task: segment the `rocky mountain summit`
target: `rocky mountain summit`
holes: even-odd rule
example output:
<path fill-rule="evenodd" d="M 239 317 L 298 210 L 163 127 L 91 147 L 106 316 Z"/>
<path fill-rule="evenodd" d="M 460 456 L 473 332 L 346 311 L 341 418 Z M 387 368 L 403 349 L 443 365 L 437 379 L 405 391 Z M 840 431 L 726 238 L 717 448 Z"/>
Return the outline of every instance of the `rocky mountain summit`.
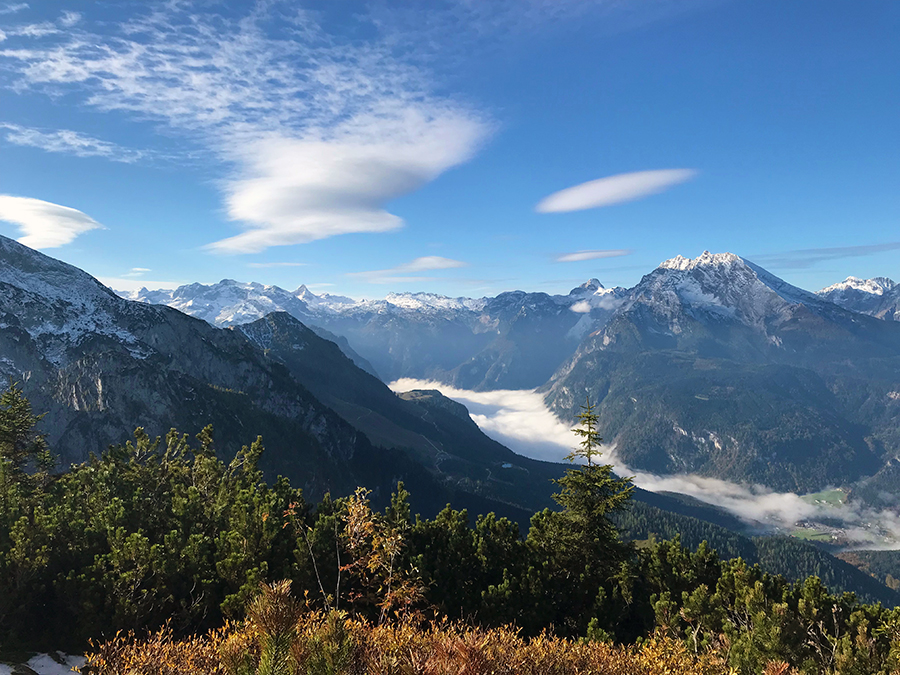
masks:
<path fill-rule="evenodd" d="M 819 296 L 846 309 L 891 321 L 900 321 L 900 285 L 885 277 L 877 277 L 870 279 L 860 279 L 852 276 L 843 281 L 825 288 L 817 292 Z"/>
<path fill-rule="evenodd" d="M 737 255 L 704 253 L 695 259 L 678 257 L 665 261 L 625 295 L 622 304 L 602 328 L 591 333 L 544 387 L 549 405 L 563 418 L 573 416 L 588 395 L 600 405 L 601 423 L 623 459 L 632 466 L 661 473 L 694 472 L 800 491 L 875 473 L 885 460 L 900 452 L 900 436 L 893 430 L 900 408 L 893 394 L 900 379 L 900 332 L 895 324 L 844 309 L 820 296 L 793 286 Z"/>

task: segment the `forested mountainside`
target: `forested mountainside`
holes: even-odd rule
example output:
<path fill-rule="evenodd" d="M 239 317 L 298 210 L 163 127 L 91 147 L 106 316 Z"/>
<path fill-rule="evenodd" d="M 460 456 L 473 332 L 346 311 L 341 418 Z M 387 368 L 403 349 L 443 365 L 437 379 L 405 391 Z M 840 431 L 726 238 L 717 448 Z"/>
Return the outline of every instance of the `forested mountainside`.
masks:
<path fill-rule="evenodd" d="M 599 404 L 602 426 L 625 462 L 634 467 L 664 473 L 689 471 L 741 481 L 759 482 L 777 489 L 808 491 L 874 474 L 900 451 L 897 422 L 900 417 L 900 325 L 846 310 L 816 295 L 791 286 L 749 262 L 731 254 L 705 255 L 693 260 L 677 258 L 663 264 L 628 292 L 627 301 L 602 328 L 590 334 L 544 388 L 550 406 L 564 417 L 572 416 L 587 395 Z"/>
<path fill-rule="evenodd" d="M 693 551 L 677 542 L 657 541 L 655 535 L 673 524 L 691 536 L 720 529 L 683 518 L 657 520 L 653 507 L 633 509 L 629 483 L 599 465 L 571 468 L 558 482 L 557 509 L 537 512 L 526 530 L 491 513 L 472 520 L 467 512 L 448 507 L 432 518 L 412 517 L 407 492 L 399 484 L 384 513 L 373 511 L 368 490 L 313 505 L 285 478 L 267 486 L 258 467 L 265 450 L 259 440 L 225 464 L 216 458 L 214 433 L 206 428 L 193 442 L 173 431 L 161 442 L 137 431 L 134 440 L 59 474 L 48 472 L 47 448 L 35 426 L 40 422 L 19 390 L 13 387 L 0 397 L 0 608 L 0 650 L 52 648 L 83 649 L 91 638 L 89 664 L 100 675 L 134 672 L 266 672 L 257 666 L 280 652 L 305 663 L 316 653 L 342 654 L 338 673 L 384 649 L 358 630 L 385 629 L 438 638 L 461 620 L 482 636 L 461 652 L 486 664 L 481 651 L 490 635 L 500 650 L 533 637 L 542 650 L 571 648 L 610 650 L 608 642 L 639 646 L 621 656 L 649 649 L 670 669 L 677 658 L 682 672 L 720 672 L 728 664 L 747 674 L 780 662 L 821 673 L 834 658 L 866 668 L 891 663 L 900 613 L 880 604 L 862 604 L 854 595 L 828 593 L 849 586 L 865 597 L 896 605 L 896 593 L 855 569 L 795 540 L 731 538 L 744 559 L 721 558 L 703 541 Z M 629 526 L 632 535 L 642 527 L 648 539 L 635 546 L 627 541 Z M 788 578 L 763 572 L 770 565 L 786 569 Z"/>
<path fill-rule="evenodd" d="M 44 429 L 62 468 L 129 438 L 138 425 L 154 436 L 174 427 L 198 430 L 211 423 L 223 440 L 215 448 L 226 460 L 261 433 L 268 449 L 261 463 L 268 477 L 288 476 L 313 499 L 326 493 L 345 494 L 361 483 L 372 487 L 377 504 L 383 502 L 398 479 L 417 492 L 415 508 L 431 516 L 449 502 L 481 512 L 493 511 L 525 524 L 533 512 L 549 505 L 553 487 L 548 480 L 562 476 L 563 466 L 521 457 L 487 436 L 472 422 L 464 408 L 435 392 L 412 392 L 398 397 L 385 384 L 359 367 L 341 349 L 284 312 L 232 329 L 220 329 L 170 308 L 123 300 L 82 271 L 6 239 L 0 239 L 0 313 L 0 367 L 5 378 L 20 381 L 36 409 L 48 412 Z"/>
<path fill-rule="evenodd" d="M 226 459 L 261 431 L 269 448 L 262 464 L 270 476 L 287 475 L 314 497 L 328 490 L 344 494 L 361 482 L 373 486 L 375 501 L 382 501 L 398 478 L 421 493 L 415 507 L 431 515 L 449 501 L 479 511 L 492 510 L 524 524 L 532 512 L 551 504 L 551 479 L 560 477 L 564 467 L 523 458 L 481 433 L 464 408 L 433 390 L 396 395 L 377 378 L 356 365 L 350 345 L 338 346 L 284 311 L 222 330 L 169 308 L 121 299 L 83 272 L 4 239 L 0 338 L 5 376 L 22 380 L 37 409 L 48 411 L 46 431 L 64 466 L 125 438 L 139 425 L 156 435 L 173 426 L 198 429 L 211 422 L 224 440 L 215 447 Z M 688 355 L 684 350 L 645 350 L 646 366 L 632 369 L 627 358 L 614 361 L 612 384 L 604 385 L 605 371 L 591 376 L 594 386 L 606 387 L 601 407 L 601 426 L 620 436 L 622 423 L 640 426 L 651 465 L 653 460 L 653 434 L 668 432 L 654 423 L 672 413 L 654 400 L 693 411 L 685 426 L 725 424 L 740 413 L 746 417 L 747 437 L 760 433 L 755 410 L 777 407 L 764 398 L 767 387 L 777 387 L 782 416 L 807 435 L 808 465 L 785 452 L 784 481 L 800 485 L 877 472 L 882 455 L 854 438 L 859 429 L 835 416 L 834 392 L 810 367 L 744 363 L 743 387 L 727 379 L 735 373 L 736 354 L 717 360 Z M 681 529 L 692 545 L 699 544 L 698 528 L 733 554 L 753 558 L 757 546 L 679 518 L 692 515 L 738 532 L 744 525 L 721 511 L 678 498 L 638 491 L 639 510 L 658 508 L 655 530 L 636 526 L 634 537 L 643 538 L 651 531 L 668 536 Z M 754 291 L 788 318 L 765 329 L 786 332 L 793 313 L 803 313 L 795 304 L 777 305 L 782 296 L 799 297 L 821 311 L 815 326 L 836 324 L 874 351 L 890 349 L 890 338 L 869 331 L 886 323 L 857 316 L 782 285 L 776 299 Z M 669 299 L 685 345 L 715 342 L 696 335 L 705 315 Z M 620 328 L 639 304 L 631 290 L 631 310 L 618 309 L 606 332 L 588 336 L 579 353 L 617 356 L 616 348 L 590 351 L 583 346 L 608 335 L 637 335 Z M 641 425 L 635 411 L 616 415 L 618 391 L 631 391 L 628 406 L 659 406 Z M 751 287 L 762 277 L 768 289 L 776 284 L 735 257 L 727 259 Z M 722 262 L 713 258 L 660 268 L 684 275 Z M 753 458 L 743 457 L 714 470 L 753 476 Z M 743 328 L 725 325 L 723 329 L 740 335 L 763 351 L 762 341 Z M 717 436 L 707 433 L 705 461 L 714 462 Z M 767 437 L 777 465 L 780 440 L 777 425 Z M 590 282 L 576 294 L 598 295 L 599 285 Z M 845 452 L 828 453 L 828 448 L 842 442 Z M 762 478 L 779 485 L 775 470 Z M 876 410 L 889 422 L 890 406 Z M 652 281 L 655 285 L 692 283 L 683 281 Z M 676 468 L 703 469 L 703 465 L 685 463 Z M 677 436 L 704 445 L 685 431 Z M 747 297 L 732 293 L 734 307 Z M 832 416 L 810 413 L 825 408 Z M 801 467 L 793 475 L 789 460 Z"/>
<path fill-rule="evenodd" d="M 63 467 L 101 452 L 111 443 L 125 441 L 138 425 L 151 434 L 162 434 L 172 427 L 198 430 L 211 423 L 225 440 L 216 448 L 226 459 L 262 433 L 269 448 L 262 465 L 270 477 L 284 474 L 314 497 L 329 491 L 345 493 L 365 482 L 384 500 L 397 479 L 420 487 L 423 512 L 434 513 L 451 499 L 517 516 L 545 505 L 550 493 L 508 488 L 503 474 L 527 477 L 557 475 L 560 471 L 520 458 L 483 435 L 472 423 L 441 426 L 420 421 L 430 413 L 426 404 L 400 401 L 385 385 L 359 368 L 335 346 L 292 319 L 290 342 L 284 363 L 258 344 L 262 336 L 215 327 L 171 308 L 124 300 L 85 273 L 5 238 L 0 238 L 0 367 L 3 377 L 21 382 L 36 408 L 47 412 L 46 433 Z M 380 402 L 396 412 L 390 434 L 374 446 L 365 434 L 304 386 L 309 384 L 338 408 L 341 397 L 357 407 L 364 398 L 377 410 Z M 468 450 L 473 438 L 494 454 L 481 457 L 479 466 L 452 453 Z M 443 455 L 440 463 L 415 453 L 430 442 Z M 499 470 L 509 459 L 517 463 L 510 471 Z M 429 438 L 419 433 L 427 426 Z"/>

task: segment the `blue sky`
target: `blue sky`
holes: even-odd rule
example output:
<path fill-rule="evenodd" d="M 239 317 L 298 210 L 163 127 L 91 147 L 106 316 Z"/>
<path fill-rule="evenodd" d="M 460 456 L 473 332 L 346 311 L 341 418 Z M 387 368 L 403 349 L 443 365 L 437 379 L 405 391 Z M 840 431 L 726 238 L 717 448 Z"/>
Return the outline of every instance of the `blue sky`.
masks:
<path fill-rule="evenodd" d="M 83 268 L 118 289 L 235 279 L 366 297 L 420 290 L 473 297 L 517 288 L 561 293 L 591 276 L 611 285 L 631 286 L 665 258 L 728 250 L 753 260 L 793 283 L 814 290 L 852 275 L 900 277 L 900 40 L 900 4 L 893 2 L 726 0 L 452 0 L 388 2 L 44 1 L 0 0 L 0 232 Z"/>

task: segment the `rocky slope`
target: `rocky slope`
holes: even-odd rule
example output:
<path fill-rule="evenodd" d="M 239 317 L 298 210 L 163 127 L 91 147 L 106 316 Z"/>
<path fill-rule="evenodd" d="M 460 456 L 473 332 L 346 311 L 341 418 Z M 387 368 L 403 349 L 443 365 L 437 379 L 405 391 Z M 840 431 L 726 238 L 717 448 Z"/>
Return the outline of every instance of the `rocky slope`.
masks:
<path fill-rule="evenodd" d="M 859 279 L 855 277 L 849 277 L 844 281 L 818 291 L 817 295 L 846 309 L 891 321 L 900 321 L 900 285 L 885 277 L 878 277 L 870 279 Z"/>
<path fill-rule="evenodd" d="M 855 479 L 873 473 L 900 448 L 895 430 L 900 404 L 892 395 L 900 381 L 900 332 L 897 325 L 843 309 L 821 297 L 792 286 L 750 262 L 732 254 L 706 254 L 694 259 L 678 257 L 663 263 L 626 294 L 623 305 L 600 330 L 593 332 L 545 387 L 548 403 L 563 417 L 573 416 L 588 395 L 600 406 L 602 427 L 625 461 L 637 468 L 665 473 L 689 471 L 798 491 Z"/>
<path fill-rule="evenodd" d="M 124 300 L 82 271 L 0 236 L 0 375 L 22 383 L 36 410 L 49 412 L 41 425 L 63 465 L 84 460 L 90 452 L 101 453 L 109 443 L 123 443 L 139 425 L 152 434 L 163 434 L 172 426 L 192 433 L 211 423 L 215 428 L 220 453 L 227 456 L 262 433 L 267 449 L 263 463 L 270 476 L 285 474 L 314 497 L 329 489 L 344 494 L 362 483 L 384 493 L 400 478 L 434 496 L 439 508 L 453 492 L 435 483 L 429 472 L 401 450 L 373 446 L 368 439 L 296 380 L 285 366 L 270 358 L 240 331 L 220 329 L 168 307 Z"/>

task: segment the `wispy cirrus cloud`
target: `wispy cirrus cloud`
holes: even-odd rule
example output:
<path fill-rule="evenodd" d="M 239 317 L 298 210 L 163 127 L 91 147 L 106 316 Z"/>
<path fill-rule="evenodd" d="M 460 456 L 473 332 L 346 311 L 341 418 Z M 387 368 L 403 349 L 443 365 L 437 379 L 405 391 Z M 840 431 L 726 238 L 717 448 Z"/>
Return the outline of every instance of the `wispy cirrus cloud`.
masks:
<path fill-rule="evenodd" d="M 22 244 L 37 249 L 54 248 L 70 243 L 80 234 L 95 229 L 103 229 L 102 225 L 82 212 L 72 208 L 37 199 L 5 195 L 0 195 L 0 220 L 16 225 L 24 235 L 17 240 Z"/>
<path fill-rule="evenodd" d="M 469 263 L 438 256 L 424 256 L 392 268 L 388 269 L 350 273 L 346 276 L 362 278 L 370 283 L 383 284 L 411 282 L 421 282 L 433 280 L 434 277 L 426 276 L 415 276 L 417 273 L 466 267 Z"/>
<path fill-rule="evenodd" d="M 755 255 L 749 259 L 767 268 L 778 269 L 808 269 L 821 262 L 856 257 L 863 257 L 894 250 L 900 250 L 900 242 L 890 242 L 879 244 L 793 250 L 780 253 Z"/>
<path fill-rule="evenodd" d="M 257 262 L 247 264 L 248 267 L 261 269 L 268 268 L 275 268 L 296 267 L 305 266 L 307 263 L 299 262 Z"/>
<path fill-rule="evenodd" d="M 695 176 L 697 172 L 691 169 L 669 169 L 634 172 L 615 175 L 583 183 L 554 193 L 541 200 L 534 209 L 540 213 L 561 213 L 609 206 L 639 199 L 662 192 Z"/>
<path fill-rule="evenodd" d="M 612 250 L 583 250 L 559 255 L 555 259 L 556 262 L 578 262 L 591 260 L 612 258 L 630 255 L 633 251 L 626 249 L 614 249 Z"/>
<path fill-rule="evenodd" d="M 227 216 L 244 230 L 206 247 L 217 253 L 246 253 L 353 232 L 382 232 L 400 228 L 404 222 L 385 208 L 388 201 L 418 189 L 448 169 L 468 160 L 493 130 L 492 120 L 469 105 L 434 94 L 430 73 L 406 59 L 390 40 L 379 37 L 362 42 L 336 38 L 324 32 L 313 14 L 277 1 L 259 4 L 242 16 L 218 14 L 213 6 L 175 2 L 130 18 L 103 32 L 88 30 L 85 18 L 65 14 L 56 25 L 9 28 L 7 45 L 15 34 L 19 44 L 0 50 L 4 70 L 14 73 L 13 89 L 78 96 L 84 105 L 99 111 L 123 113 L 185 136 L 210 151 L 229 171 L 222 182 Z M 18 141 L 76 152 L 115 155 L 111 146 L 78 137 L 59 138 L 11 129 Z"/>
<path fill-rule="evenodd" d="M 16 145 L 38 148 L 48 152 L 70 154 L 80 157 L 100 157 L 114 161 L 128 163 L 135 163 L 147 155 L 139 150 L 127 148 L 74 131 L 65 129 L 48 131 L 9 123 L 0 122 L 0 134 L 6 142 Z"/>
<path fill-rule="evenodd" d="M 14 14 L 29 8 L 29 5 L 26 3 L 15 3 L 11 4 L 7 4 L 1 7 L 0 8 L 0 15 L 5 15 Z"/>
<path fill-rule="evenodd" d="M 497 128 L 491 116 L 462 98 L 437 93 L 456 59 L 473 59 L 479 50 L 496 49 L 497 38 L 543 30 L 591 14 L 606 26 L 614 16 L 654 18 L 671 12 L 673 0 L 645 0 L 639 12 L 621 10 L 619 0 L 515 0 L 394 3 L 372 0 L 354 11 L 355 27 L 346 34 L 329 33 L 328 4 L 312 13 L 287 0 L 270 0 L 246 5 L 249 9 L 221 11 L 222 3 L 171 2 L 121 4 L 128 16 L 93 23 L 90 13 L 63 12 L 54 22 L 4 26 L 7 36 L 0 50 L 0 85 L 13 91 L 64 95 L 91 110 L 121 114 L 183 140 L 219 166 L 226 216 L 237 224 L 235 234 L 210 243 L 206 249 L 219 253 L 244 253 L 356 232 L 388 232 L 404 225 L 387 205 L 470 159 Z M 95 140 L 26 135 L 32 145 L 126 161 L 133 155 Z"/>

